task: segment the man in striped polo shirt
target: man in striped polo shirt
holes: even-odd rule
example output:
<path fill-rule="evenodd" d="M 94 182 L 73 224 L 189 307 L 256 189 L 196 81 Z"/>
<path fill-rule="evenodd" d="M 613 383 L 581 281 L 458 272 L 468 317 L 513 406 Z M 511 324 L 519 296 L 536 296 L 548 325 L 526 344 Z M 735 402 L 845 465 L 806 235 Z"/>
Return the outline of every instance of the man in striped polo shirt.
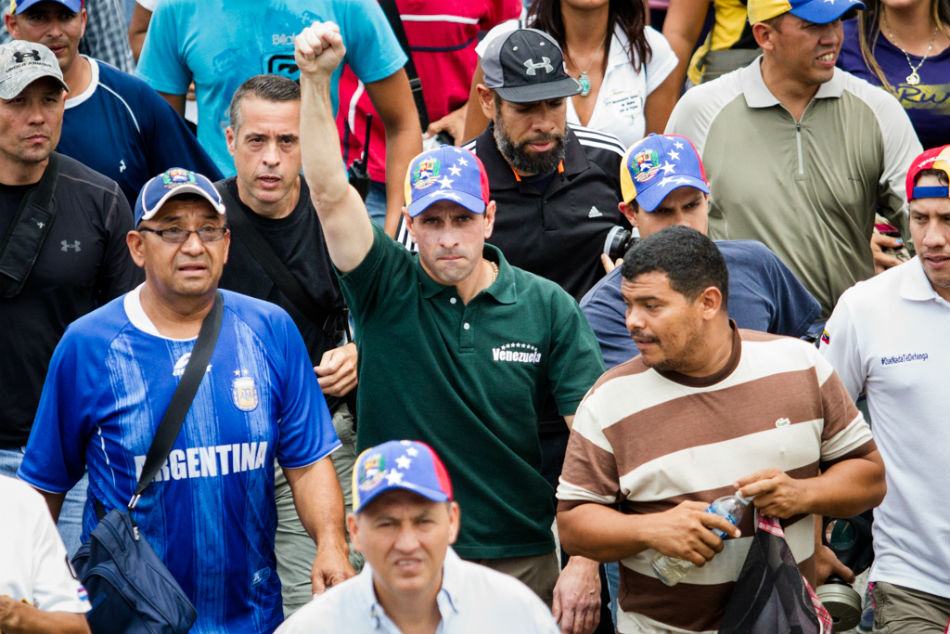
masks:
<path fill-rule="evenodd" d="M 728 317 L 728 276 L 725 263 L 715 244 L 694 229 L 671 226 L 647 238 L 627 254 L 623 266 L 622 294 L 627 308 L 626 322 L 641 355 L 603 374 L 577 410 L 558 491 L 558 527 L 567 552 L 603 561 L 621 561 L 618 632 L 716 632 L 726 601 L 743 564 L 754 531 L 751 512 L 737 527 L 704 510 L 713 499 L 734 492 L 753 499 L 758 512 L 781 518 L 789 545 L 805 577 L 815 583 L 813 513 L 847 518 L 881 502 L 885 491 L 883 465 L 867 425 L 836 374 L 813 346 L 791 338 L 738 329 Z M 667 587 L 654 576 L 650 563 L 657 552 L 697 564 L 678 586 Z M 724 542 L 709 529 L 719 528 L 733 537 Z"/>

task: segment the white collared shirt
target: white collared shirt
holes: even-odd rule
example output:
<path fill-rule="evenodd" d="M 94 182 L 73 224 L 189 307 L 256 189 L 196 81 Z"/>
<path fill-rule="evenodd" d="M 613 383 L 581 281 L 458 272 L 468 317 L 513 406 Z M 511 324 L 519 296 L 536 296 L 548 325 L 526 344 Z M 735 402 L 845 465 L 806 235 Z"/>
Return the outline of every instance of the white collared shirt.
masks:
<path fill-rule="evenodd" d="M 885 464 L 887 493 L 883 503 L 875 509 L 873 529 L 875 558 L 868 580 L 886 582 L 950 598 L 950 404 L 950 304 L 935 292 L 925 274 L 918 257 L 856 285 L 844 292 L 828 322 L 820 351 L 831 362 L 853 399 L 866 390 L 873 434 Z"/>
<path fill-rule="evenodd" d="M 443 582 L 437 598 L 441 621 L 436 631 L 455 634 L 505 632 L 558 634 L 560 630 L 547 607 L 531 590 L 514 578 L 477 564 L 461 560 L 452 549 L 448 548 L 443 568 Z M 402 634 L 377 600 L 373 587 L 373 573 L 368 563 L 360 574 L 330 589 L 297 611 L 278 629 L 276 634 L 345 634 L 350 633 L 371 634 Z"/>

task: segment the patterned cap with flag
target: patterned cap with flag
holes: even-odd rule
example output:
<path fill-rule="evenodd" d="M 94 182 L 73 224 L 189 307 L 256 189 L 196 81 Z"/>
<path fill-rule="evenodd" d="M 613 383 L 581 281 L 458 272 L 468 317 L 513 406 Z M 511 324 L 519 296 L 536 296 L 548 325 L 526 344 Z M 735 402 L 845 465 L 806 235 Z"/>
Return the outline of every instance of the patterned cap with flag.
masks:
<path fill-rule="evenodd" d="M 438 148 L 421 153 L 412 160 L 406 174 L 405 187 L 405 198 L 409 217 L 415 218 L 431 205 L 440 201 L 452 201 L 477 214 L 483 213 L 489 200 L 489 191 L 487 174 L 481 161 L 470 151 L 455 146 L 443 145 Z"/>
<path fill-rule="evenodd" d="M 950 188 L 947 186 L 915 187 L 918 176 L 922 171 L 935 169 L 945 172 L 950 181 L 950 145 L 943 146 L 929 149 L 915 158 L 908 171 L 905 184 L 908 202 L 918 198 L 941 198 L 950 196 Z"/>
<path fill-rule="evenodd" d="M 387 442 L 365 450 L 358 457 L 354 465 L 352 479 L 352 497 L 354 513 L 359 513 L 374 499 L 384 492 L 395 489 L 403 489 L 417 494 L 433 502 L 444 502 L 452 499 L 452 489 L 448 474 L 441 460 L 427 444 L 418 441 L 402 440 Z"/>
<path fill-rule="evenodd" d="M 208 178 L 195 172 L 182 168 L 171 168 L 148 180 L 142 188 L 136 200 L 134 211 L 134 223 L 136 227 L 141 221 L 151 219 L 170 198 L 184 194 L 195 194 L 207 200 L 218 214 L 225 215 L 225 206 L 219 193 Z"/>
<path fill-rule="evenodd" d="M 749 24 L 756 24 L 784 14 L 789 13 L 814 24 L 824 24 L 833 22 L 852 9 L 865 9 L 864 3 L 858 0 L 748 0 L 747 7 Z"/>
<path fill-rule="evenodd" d="M 623 202 L 628 203 L 635 199 L 639 207 L 650 213 L 674 190 L 683 187 L 693 187 L 708 195 L 709 189 L 701 160 L 695 148 L 687 138 L 679 135 L 659 135 L 653 133 L 628 148 L 623 158 L 620 177 Z"/>

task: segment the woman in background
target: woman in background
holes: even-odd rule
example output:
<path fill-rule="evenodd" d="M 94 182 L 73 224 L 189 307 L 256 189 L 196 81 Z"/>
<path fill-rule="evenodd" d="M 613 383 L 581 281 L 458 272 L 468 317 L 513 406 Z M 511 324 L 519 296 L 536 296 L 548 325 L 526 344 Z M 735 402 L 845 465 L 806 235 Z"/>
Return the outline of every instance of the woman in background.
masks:
<path fill-rule="evenodd" d="M 950 143 L 950 0 L 864 0 L 867 7 L 857 18 L 844 23 L 844 43 L 837 63 L 839 67 L 888 90 L 897 97 L 907 112 L 923 148 L 932 148 Z"/>
<path fill-rule="evenodd" d="M 666 39 L 657 31 L 647 25 L 647 11 L 641 0 L 534 0 L 524 25 L 547 32 L 558 42 L 562 49 L 568 73 L 581 83 L 581 92 L 568 100 L 567 122 L 617 135 L 628 147 L 650 132 L 662 133 L 681 89 L 670 77 L 678 61 Z M 489 124 L 478 106 L 467 108 L 465 138 L 474 138 Z M 493 28 L 476 49 L 480 57 L 491 39 L 520 27 L 518 21 L 512 20 Z M 470 103 L 477 99 L 475 87 L 483 78 L 480 64 L 473 79 Z"/>

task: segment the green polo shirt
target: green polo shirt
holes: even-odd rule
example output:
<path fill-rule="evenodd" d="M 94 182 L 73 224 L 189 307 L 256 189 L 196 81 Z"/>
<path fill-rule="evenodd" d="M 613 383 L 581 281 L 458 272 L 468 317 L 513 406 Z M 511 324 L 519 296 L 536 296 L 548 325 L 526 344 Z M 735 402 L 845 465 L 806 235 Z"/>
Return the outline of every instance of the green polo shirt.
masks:
<path fill-rule="evenodd" d="M 538 555 L 553 550 L 554 492 L 540 474 L 541 458 L 536 421 L 546 394 L 551 393 L 562 416 L 571 414 L 604 369 L 596 339 L 575 301 L 554 283 L 509 265 L 497 248 L 485 244 L 484 257 L 499 264 L 499 273 L 494 283 L 464 305 L 454 286 L 444 286 L 431 279 L 418 262 L 418 257 L 389 238 L 376 226 L 374 244 L 362 264 L 341 277 L 341 286 L 355 323 L 359 353 L 359 374 L 357 440 L 359 450 L 393 439 L 418 439 L 430 444 L 446 464 L 461 511 L 461 530 L 455 548 L 461 557 L 472 559 Z"/>

